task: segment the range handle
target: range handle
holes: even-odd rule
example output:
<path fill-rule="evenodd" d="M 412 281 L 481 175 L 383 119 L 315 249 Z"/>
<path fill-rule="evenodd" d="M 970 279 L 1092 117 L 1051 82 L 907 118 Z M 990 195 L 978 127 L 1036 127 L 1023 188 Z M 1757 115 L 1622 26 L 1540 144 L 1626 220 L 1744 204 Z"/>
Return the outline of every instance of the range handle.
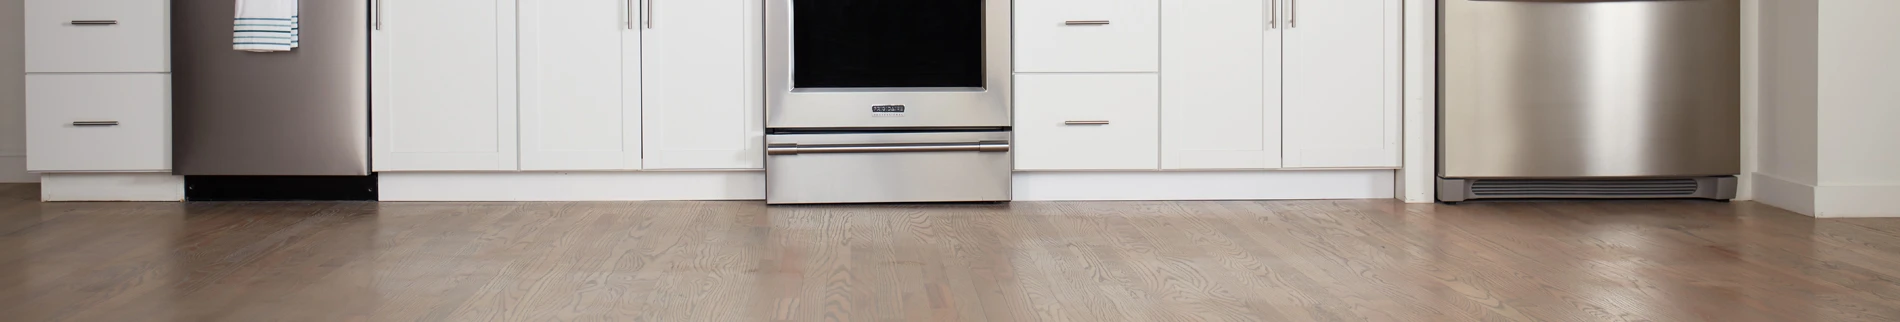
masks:
<path fill-rule="evenodd" d="M 894 144 L 857 144 L 823 145 L 775 144 L 767 147 L 767 155 L 827 154 L 832 153 L 889 153 L 912 152 L 1007 152 L 1011 150 L 1008 142 L 994 142 L 986 141 L 970 143 L 916 143 Z"/>

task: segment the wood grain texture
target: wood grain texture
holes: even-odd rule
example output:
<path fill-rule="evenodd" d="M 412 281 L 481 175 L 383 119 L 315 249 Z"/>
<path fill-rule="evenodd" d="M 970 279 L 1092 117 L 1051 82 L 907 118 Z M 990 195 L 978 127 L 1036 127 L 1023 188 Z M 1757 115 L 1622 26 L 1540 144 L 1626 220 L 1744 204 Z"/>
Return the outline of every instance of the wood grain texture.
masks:
<path fill-rule="evenodd" d="M 1682 201 L 1574 202 L 1476 202 L 1458 206 L 1408 205 L 1386 200 L 1323 201 L 1115 202 L 767 207 L 757 202 L 384 203 L 338 202 L 230 203 L 39 203 L 34 185 L 0 185 L 0 319 L 13 321 L 1346 321 L 1900 321 L 1900 219 L 1817 220 L 1753 203 Z"/>

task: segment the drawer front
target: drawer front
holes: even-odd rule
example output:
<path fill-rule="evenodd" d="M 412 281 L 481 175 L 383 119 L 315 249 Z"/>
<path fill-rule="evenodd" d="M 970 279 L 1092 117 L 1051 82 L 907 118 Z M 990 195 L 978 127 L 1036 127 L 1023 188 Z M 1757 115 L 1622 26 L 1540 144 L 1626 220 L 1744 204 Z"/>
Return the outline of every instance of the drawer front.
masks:
<path fill-rule="evenodd" d="M 26 72 L 169 72 L 169 2 L 165 0 L 27 0 L 25 6 L 25 44 Z"/>
<path fill-rule="evenodd" d="M 767 202 L 772 204 L 918 202 L 1008 201 L 1011 196 L 1011 149 L 1009 132 L 947 132 L 943 133 L 808 134 L 767 135 Z"/>
<path fill-rule="evenodd" d="M 1146 73 L 1127 74 L 1076 74 L 1016 75 L 1016 165 L 1018 170 L 1150 170 L 1159 168 L 1159 92 L 1158 75 Z"/>
<path fill-rule="evenodd" d="M 170 167 L 169 75 L 160 74 L 58 74 L 54 75 L 27 75 L 26 80 L 27 164 L 29 171 L 167 171 Z"/>
<path fill-rule="evenodd" d="M 1159 30 L 1157 0 L 1017 0 L 1015 8 L 1015 67 L 1018 72 L 1158 72 Z"/>

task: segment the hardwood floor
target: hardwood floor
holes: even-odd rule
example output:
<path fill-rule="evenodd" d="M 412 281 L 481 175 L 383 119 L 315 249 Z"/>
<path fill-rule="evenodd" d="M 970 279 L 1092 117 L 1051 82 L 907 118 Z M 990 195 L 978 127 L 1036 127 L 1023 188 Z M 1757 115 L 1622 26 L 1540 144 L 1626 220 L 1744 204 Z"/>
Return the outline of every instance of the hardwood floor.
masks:
<path fill-rule="evenodd" d="M 0 185 L 0 319 L 11 321 L 491 321 L 1437 321 L 1494 320 L 1607 321 L 1900 321 L 1900 220 L 1870 219 L 1817 220 L 1753 203 L 1681 201 L 1597 202 L 1476 202 L 1458 206 L 1406 205 L 1391 201 L 1193 202 L 1103 202 L 948 205 L 766 207 L 758 202 L 411 203 L 296 202 L 288 203 L 38 203 L 33 185 Z"/>

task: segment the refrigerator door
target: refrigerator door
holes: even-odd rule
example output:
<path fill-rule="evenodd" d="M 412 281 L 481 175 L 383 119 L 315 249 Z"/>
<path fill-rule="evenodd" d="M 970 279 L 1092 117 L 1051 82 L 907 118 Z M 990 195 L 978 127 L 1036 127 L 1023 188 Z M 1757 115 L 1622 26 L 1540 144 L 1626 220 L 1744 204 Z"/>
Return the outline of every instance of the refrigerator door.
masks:
<path fill-rule="evenodd" d="M 368 1 L 301 1 L 301 47 L 289 52 L 255 53 L 232 50 L 234 6 L 231 1 L 172 1 L 174 173 L 182 175 L 338 176 L 369 175 L 368 82 Z"/>
<path fill-rule="evenodd" d="M 1631 1 L 1584 0 L 1441 0 L 1440 93 L 1440 176 L 1451 178 L 1509 178 L 1714 176 L 1739 174 L 1740 3 L 1736 0 Z"/>

